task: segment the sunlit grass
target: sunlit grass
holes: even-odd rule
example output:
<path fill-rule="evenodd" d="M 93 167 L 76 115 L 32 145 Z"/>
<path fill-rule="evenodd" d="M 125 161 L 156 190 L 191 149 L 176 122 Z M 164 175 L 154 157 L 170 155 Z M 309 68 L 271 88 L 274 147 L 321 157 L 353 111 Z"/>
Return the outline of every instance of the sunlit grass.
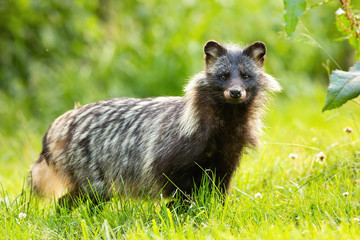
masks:
<path fill-rule="evenodd" d="M 37 157 L 41 149 L 42 132 L 32 127 L 30 120 L 17 116 L 20 128 L 12 134 L 4 134 L 0 136 L 0 153 L 2 166 L 0 170 L 0 178 L 2 189 L 0 196 L 0 235 L 6 239 L 78 239 L 110 239 L 115 238 L 138 239 L 289 239 L 360 239 L 360 205 L 359 201 L 360 167 L 360 108 L 352 103 L 346 104 L 343 108 L 322 114 L 321 109 L 325 97 L 324 89 L 314 85 L 310 93 L 300 93 L 296 96 L 283 96 L 277 97 L 265 119 L 267 128 L 263 137 L 263 145 L 257 149 L 251 150 L 244 157 L 231 185 L 231 191 L 223 206 L 217 195 L 207 190 L 200 192 L 187 211 L 177 211 L 166 207 L 167 200 L 127 199 L 116 197 L 94 212 L 86 202 L 69 214 L 64 209 L 57 213 L 53 201 L 44 201 L 31 197 L 29 191 L 22 189 L 29 166 Z M 344 131 L 345 127 L 351 127 L 353 131 L 349 133 Z M 319 160 L 319 152 L 323 152 L 324 156 Z"/>

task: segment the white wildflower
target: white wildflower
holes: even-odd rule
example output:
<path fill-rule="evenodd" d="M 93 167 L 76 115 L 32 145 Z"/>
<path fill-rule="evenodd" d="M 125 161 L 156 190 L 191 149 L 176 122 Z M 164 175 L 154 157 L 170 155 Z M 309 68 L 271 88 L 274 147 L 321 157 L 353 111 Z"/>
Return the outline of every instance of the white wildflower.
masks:
<path fill-rule="evenodd" d="M 349 195 L 349 192 L 344 192 L 342 195 L 346 197 L 347 196 Z"/>
<path fill-rule="evenodd" d="M 345 12 L 342 8 L 338 8 L 335 13 L 336 15 L 340 15 L 345 14 Z"/>
<path fill-rule="evenodd" d="M 351 127 L 347 126 L 349 127 L 346 127 L 344 128 L 344 132 L 348 133 L 352 133 L 352 131 L 353 131 Z"/>
<path fill-rule="evenodd" d="M 289 156 L 290 159 L 293 160 L 297 159 L 298 157 L 299 156 L 295 153 L 291 153 Z"/>
<path fill-rule="evenodd" d="M 316 162 L 322 163 L 325 162 L 326 158 L 326 155 L 322 152 L 321 152 L 317 154 L 316 157 Z"/>
<path fill-rule="evenodd" d="M 261 193 L 257 193 L 254 195 L 255 199 L 259 199 L 263 198 L 262 194 Z"/>
<path fill-rule="evenodd" d="M 25 213 L 19 213 L 19 216 L 18 216 L 20 220 L 26 218 L 27 214 Z"/>
<path fill-rule="evenodd" d="M 353 218 L 353 222 L 354 221 L 360 222 L 360 218 Z"/>

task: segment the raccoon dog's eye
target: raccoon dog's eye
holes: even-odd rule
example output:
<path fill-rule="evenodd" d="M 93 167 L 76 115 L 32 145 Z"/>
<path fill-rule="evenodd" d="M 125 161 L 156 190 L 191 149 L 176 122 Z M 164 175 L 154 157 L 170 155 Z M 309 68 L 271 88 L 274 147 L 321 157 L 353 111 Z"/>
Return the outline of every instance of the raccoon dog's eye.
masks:
<path fill-rule="evenodd" d="M 221 75 L 220 78 L 220 80 L 225 81 L 229 78 L 225 75 Z"/>
<path fill-rule="evenodd" d="M 250 78 L 249 77 L 249 76 L 245 74 L 241 77 L 245 80 Z"/>

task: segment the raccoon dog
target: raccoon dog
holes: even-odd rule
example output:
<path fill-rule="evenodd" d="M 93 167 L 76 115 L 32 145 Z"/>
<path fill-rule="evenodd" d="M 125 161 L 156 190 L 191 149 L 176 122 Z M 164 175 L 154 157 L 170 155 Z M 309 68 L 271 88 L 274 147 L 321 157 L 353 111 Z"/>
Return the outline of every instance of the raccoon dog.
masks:
<path fill-rule="evenodd" d="M 278 82 L 263 70 L 266 48 L 263 42 L 256 42 L 244 48 L 234 45 L 222 45 L 215 41 L 209 41 L 204 45 L 205 59 L 205 69 L 191 79 L 185 88 L 185 97 L 161 97 L 140 99 L 132 98 L 117 98 L 100 101 L 68 111 L 53 122 L 43 138 L 43 148 L 39 158 L 31 167 L 30 181 L 34 191 L 42 196 L 54 197 L 60 201 L 66 199 L 76 199 L 83 193 L 87 193 L 91 197 L 96 193 L 106 200 L 112 197 L 114 193 L 125 194 L 135 197 L 145 193 L 154 198 L 161 190 L 164 197 L 170 197 L 178 189 L 187 194 L 191 194 L 196 186 L 199 186 L 205 170 L 210 170 L 215 174 L 216 182 L 224 194 L 227 192 L 231 178 L 238 165 L 244 148 L 257 145 L 262 126 L 261 117 L 268 93 L 281 90 Z"/>

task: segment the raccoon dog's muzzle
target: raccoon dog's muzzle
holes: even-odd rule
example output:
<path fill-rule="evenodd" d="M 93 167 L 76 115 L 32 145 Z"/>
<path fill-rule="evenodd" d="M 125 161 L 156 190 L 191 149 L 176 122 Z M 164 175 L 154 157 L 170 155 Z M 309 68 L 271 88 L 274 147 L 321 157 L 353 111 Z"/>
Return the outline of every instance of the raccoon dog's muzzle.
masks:
<path fill-rule="evenodd" d="M 237 87 L 231 87 L 233 88 L 226 89 L 224 92 L 224 96 L 227 102 L 232 103 L 239 103 L 245 100 L 246 98 L 246 93 L 245 89 Z"/>

